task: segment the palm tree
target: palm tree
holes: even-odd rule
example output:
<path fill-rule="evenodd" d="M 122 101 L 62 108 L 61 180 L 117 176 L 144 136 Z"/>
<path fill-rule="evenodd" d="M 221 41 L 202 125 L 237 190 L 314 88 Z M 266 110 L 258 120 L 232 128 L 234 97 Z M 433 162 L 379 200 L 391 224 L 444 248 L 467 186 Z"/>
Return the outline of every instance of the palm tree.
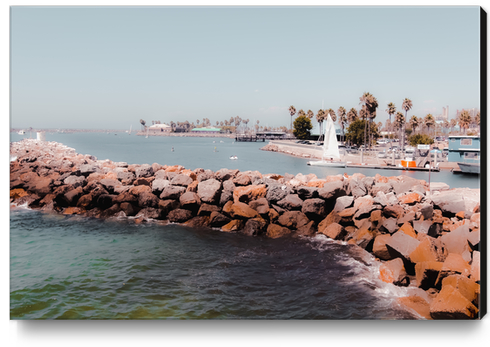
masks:
<path fill-rule="evenodd" d="M 413 107 L 411 99 L 405 98 L 403 102 L 402 107 L 405 111 L 405 119 L 407 119 L 407 114 L 409 110 Z M 403 129 L 402 136 L 402 150 L 404 150 L 405 134 L 405 129 Z"/>
<path fill-rule="evenodd" d="M 471 121 L 471 117 L 468 111 L 464 110 L 460 113 L 460 114 L 458 118 L 458 123 L 461 129 L 464 129 L 464 133 L 466 136 L 466 131 Z"/>
<path fill-rule="evenodd" d="M 341 106 L 337 111 L 337 113 L 339 121 L 339 125 L 340 125 L 342 130 L 342 134 L 344 134 L 344 130 L 346 121 L 347 120 L 346 116 L 346 112 L 345 108 Z"/>
<path fill-rule="evenodd" d="M 409 121 L 410 126 L 412 129 L 412 134 L 416 133 L 415 132 L 415 130 L 419 125 L 419 120 L 414 114 Z"/>
<path fill-rule="evenodd" d="M 391 133 L 392 132 L 391 125 L 392 127 L 392 123 L 391 119 L 392 115 L 396 113 L 396 107 L 394 103 L 390 102 L 387 106 L 388 106 L 388 110 L 387 108 L 386 111 L 389 115 L 390 127 L 388 131 Z M 390 140 L 390 148 L 392 147 L 391 144 L 392 144 Z"/>
<path fill-rule="evenodd" d="M 346 116 L 347 118 L 347 122 L 350 124 L 354 122 L 354 121 L 358 119 L 358 114 L 356 109 L 355 108 L 351 108 L 347 114 Z"/>
<path fill-rule="evenodd" d="M 306 116 L 306 114 L 303 109 L 300 109 L 300 111 L 298 111 L 298 116 Z"/>
<path fill-rule="evenodd" d="M 450 123 L 451 131 L 451 132 L 454 131 L 454 127 L 458 124 L 457 123 L 456 119 L 451 119 L 449 123 Z"/>
<path fill-rule="evenodd" d="M 428 130 L 428 134 L 430 131 L 430 127 L 434 126 L 435 125 L 435 121 L 433 115 L 431 114 L 427 114 L 425 118 L 424 117 L 424 122 L 425 126 L 427 126 Z"/>
<path fill-rule="evenodd" d="M 398 129 L 398 131 L 401 131 L 403 128 L 404 130 L 405 118 L 402 113 L 398 111 L 396 114 L 395 118 L 394 123 L 393 123 L 396 129 Z"/>
<path fill-rule="evenodd" d="M 450 124 L 448 121 L 449 120 L 444 120 L 442 124 L 443 128 L 447 130 L 448 128 L 449 130 Z M 446 130 L 445 133 L 447 132 Z"/>
<path fill-rule="evenodd" d="M 372 121 L 376 116 L 376 108 L 378 107 L 378 103 L 376 98 L 368 92 L 365 92 L 360 98 L 360 104 L 362 104 L 364 109 L 366 113 L 365 118 L 369 118 L 369 122 L 373 122 Z M 365 125 L 364 144 L 366 148 L 366 146 L 367 121 L 366 121 Z M 370 131 L 370 126 L 369 129 Z"/>
<path fill-rule="evenodd" d="M 309 110 L 308 109 L 307 116 L 310 120 L 312 119 L 314 115 L 313 111 Z"/>
<path fill-rule="evenodd" d="M 143 128 L 143 131 L 146 127 L 146 125 L 145 127 L 146 123 L 143 119 L 140 119 L 140 122 Z"/>
<path fill-rule="evenodd" d="M 291 117 L 291 122 L 290 129 L 292 132 L 292 117 L 296 114 L 296 110 L 294 106 L 292 104 L 289 108 L 289 112 Z"/>
<path fill-rule="evenodd" d="M 316 119 L 319 124 L 320 132 L 319 140 L 320 139 L 323 133 L 322 130 L 322 123 L 325 116 L 325 112 L 321 109 L 317 112 Z"/>

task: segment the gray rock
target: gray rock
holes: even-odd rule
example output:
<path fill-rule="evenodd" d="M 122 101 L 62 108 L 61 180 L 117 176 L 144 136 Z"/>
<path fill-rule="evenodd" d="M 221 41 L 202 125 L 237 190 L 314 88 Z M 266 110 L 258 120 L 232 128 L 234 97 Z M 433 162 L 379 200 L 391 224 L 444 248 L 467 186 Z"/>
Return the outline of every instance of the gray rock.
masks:
<path fill-rule="evenodd" d="M 152 191 L 153 193 L 157 195 L 161 194 L 166 187 L 170 185 L 170 181 L 163 179 L 158 178 L 160 179 L 156 179 L 151 183 Z"/>
<path fill-rule="evenodd" d="M 233 200 L 233 191 L 234 191 L 236 187 L 232 179 L 230 179 L 223 182 L 223 187 L 221 193 L 220 200 L 219 204 L 222 205 L 231 200 Z"/>
<path fill-rule="evenodd" d="M 136 214 L 136 218 L 142 218 L 146 220 L 153 219 L 163 219 L 164 217 L 162 214 L 162 210 L 157 208 L 150 207 L 146 207 L 141 210 Z"/>
<path fill-rule="evenodd" d="M 385 218 L 382 223 L 380 227 L 380 230 L 385 231 L 391 234 L 392 234 L 399 229 L 397 222 L 398 221 L 394 218 Z"/>
<path fill-rule="evenodd" d="M 414 220 L 413 223 L 413 227 L 415 231 L 419 234 L 421 233 L 424 234 L 428 234 L 429 229 L 433 223 L 432 222 L 431 220 Z"/>
<path fill-rule="evenodd" d="M 336 203 L 334 207 L 333 211 L 338 212 L 342 211 L 343 210 L 352 206 L 354 199 L 354 197 L 352 196 L 343 196 L 336 199 Z"/>
<path fill-rule="evenodd" d="M 135 178 L 135 177 L 134 173 L 127 171 L 119 171 L 121 172 L 117 172 L 117 179 L 121 181 L 126 180 L 126 181 L 131 180 L 132 182 Z"/>
<path fill-rule="evenodd" d="M 80 173 L 85 176 L 87 176 L 92 173 L 97 172 L 98 170 L 97 166 L 92 164 L 84 164 L 80 166 Z"/>
<path fill-rule="evenodd" d="M 322 220 L 322 219 L 326 217 L 325 200 L 318 198 L 311 198 L 313 199 L 308 199 L 303 202 L 302 210 L 301 211 L 310 219 L 318 222 Z"/>
<path fill-rule="evenodd" d="M 433 216 L 433 205 L 428 203 L 425 203 L 420 205 L 419 210 L 423 216 L 425 220 L 431 219 Z"/>
<path fill-rule="evenodd" d="M 376 197 L 379 192 L 386 194 L 390 193 L 392 190 L 393 189 L 391 184 L 389 183 L 376 183 L 371 189 L 371 195 L 375 197 Z"/>
<path fill-rule="evenodd" d="M 303 204 L 303 200 L 299 198 L 300 197 L 296 194 L 288 194 L 285 198 L 277 202 L 277 205 L 287 210 L 301 210 Z"/>
<path fill-rule="evenodd" d="M 181 186 L 186 187 L 192 183 L 193 181 L 193 179 L 187 175 L 183 174 L 177 174 L 176 176 L 171 179 L 170 184 L 176 186 Z"/>
<path fill-rule="evenodd" d="M 344 188 L 344 183 L 341 181 L 336 181 L 332 182 L 329 182 L 324 184 L 323 188 L 318 189 L 318 193 L 319 197 L 326 200 L 331 199 L 338 199 L 338 198 L 346 195 L 346 192 Z"/>
<path fill-rule="evenodd" d="M 402 176 L 401 175 L 402 179 L 401 181 L 397 181 L 391 180 L 390 181 L 397 196 L 404 193 L 408 193 L 410 190 L 414 189 L 415 186 L 420 185 L 419 180 L 408 176 Z"/>
<path fill-rule="evenodd" d="M 275 203 L 285 198 L 290 193 L 291 189 L 290 187 L 286 185 L 275 184 L 269 186 L 267 191 L 266 198 L 270 203 Z"/>
<path fill-rule="evenodd" d="M 232 170 L 224 168 L 219 170 L 215 173 L 215 178 L 220 181 L 225 181 L 233 178 L 238 174 L 239 170 Z"/>
<path fill-rule="evenodd" d="M 318 188 L 313 187 L 309 187 L 301 186 L 296 188 L 296 192 L 301 199 L 304 200 L 315 198 L 318 198 Z"/>
<path fill-rule="evenodd" d="M 198 188 L 197 192 L 202 202 L 207 203 L 214 204 L 218 202 L 220 198 L 221 182 L 215 179 L 208 179 L 210 180 L 203 181 L 198 184 Z"/>
<path fill-rule="evenodd" d="M 142 165 L 136 168 L 135 173 L 137 178 L 140 177 L 149 177 L 153 175 L 153 169 L 151 165 L 147 164 L 142 164 Z"/>
<path fill-rule="evenodd" d="M 87 182 L 85 178 L 82 176 L 75 176 L 71 175 L 73 176 L 68 176 L 64 181 L 63 180 L 64 184 L 73 186 L 75 188 L 79 187 L 83 187 L 86 183 Z"/>
<path fill-rule="evenodd" d="M 231 220 L 230 218 L 219 212 L 216 211 L 211 213 L 209 222 L 211 227 L 220 227 L 230 222 Z"/>
<path fill-rule="evenodd" d="M 214 178 L 215 173 L 211 170 L 208 169 L 203 172 L 199 173 L 197 176 L 197 181 L 200 182 L 208 180 L 212 178 Z"/>
<path fill-rule="evenodd" d="M 167 180 L 167 174 L 165 170 L 159 170 L 153 175 L 155 176 L 155 180 L 159 179 L 166 180 Z"/>
<path fill-rule="evenodd" d="M 192 212 L 188 210 L 184 209 L 177 209 L 170 211 L 168 214 L 168 219 L 170 222 L 177 223 L 182 223 L 192 218 Z"/>
<path fill-rule="evenodd" d="M 252 201 L 249 204 L 250 207 L 255 210 L 260 214 L 263 215 L 268 213 L 269 211 L 269 204 L 266 198 L 259 198 L 259 199 Z"/>
<path fill-rule="evenodd" d="M 398 231 L 387 241 L 386 246 L 390 255 L 394 259 L 398 257 L 402 259 L 404 263 L 405 269 L 409 275 L 414 275 L 414 266 L 411 262 L 410 258 L 410 254 L 415 250 L 420 243 L 418 240 L 406 234 L 402 231 Z"/>
<path fill-rule="evenodd" d="M 120 167 L 127 168 L 128 166 L 127 162 L 114 162 L 114 164 L 116 167 Z"/>
<path fill-rule="evenodd" d="M 101 179 L 100 182 L 106 190 L 110 192 L 114 192 L 115 187 L 123 185 L 122 184 L 120 181 L 106 178 L 107 179 Z"/>
<path fill-rule="evenodd" d="M 363 183 L 356 178 L 352 178 L 349 182 L 349 190 L 354 198 L 356 198 L 364 196 L 367 194 L 367 190 Z"/>
<path fill-rule="evenodd" d="M 182 194 L 186 191 L 186 188 L 179 186 L 175 186 L 169 185 L 165 187 L 160 195 L 160 199 L 166 200 L 167 199 L 178 200 Z"/>

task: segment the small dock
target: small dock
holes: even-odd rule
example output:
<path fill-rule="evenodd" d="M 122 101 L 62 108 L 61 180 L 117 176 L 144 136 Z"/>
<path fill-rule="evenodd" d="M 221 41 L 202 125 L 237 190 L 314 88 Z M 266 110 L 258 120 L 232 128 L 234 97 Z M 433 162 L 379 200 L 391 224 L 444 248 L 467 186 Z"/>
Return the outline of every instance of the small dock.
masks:
<path fill-rule="evenodd" d="M 435 168 L 415 167 L 410 167 L 390 166 L 386 166 L 367 164 L 368 165 L 354 164 L 347 164 L 346 167 L 349 168 L 360 168 L 377 169 L 381 170 L 383 169 L 390 170 L 394 170 L 415 171 L 424 171 L 439 172 L 440 170 L 439 168 Z"/>
<path fill-rule="evenodd" d="M 250 142 L 265 141 L 265 138 L 261 138 L 256 135 L 251 135 L 237 134 L 235 138 L 235 141 L 240 142 Z"/>

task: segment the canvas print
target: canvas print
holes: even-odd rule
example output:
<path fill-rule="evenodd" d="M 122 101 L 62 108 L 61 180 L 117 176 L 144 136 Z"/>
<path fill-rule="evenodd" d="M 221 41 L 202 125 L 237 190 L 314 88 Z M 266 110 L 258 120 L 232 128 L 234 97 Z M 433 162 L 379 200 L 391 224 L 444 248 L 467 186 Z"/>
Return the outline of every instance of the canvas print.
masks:
<path fill-rule="evenodd" d="M 10 320 L 156 320 L 175 319 L 198 320 L 405 320 L 480 319 L 486 312 L 484 266 L 485 208 L 480 189 L 485 172 L 485 121 L 482 94 L 482 26 L 486 25 L 486 14 L 479 6 L 439 7 L 245 7 L 178 7 L 104 7 L 13 6 L 10 10 Z"/>

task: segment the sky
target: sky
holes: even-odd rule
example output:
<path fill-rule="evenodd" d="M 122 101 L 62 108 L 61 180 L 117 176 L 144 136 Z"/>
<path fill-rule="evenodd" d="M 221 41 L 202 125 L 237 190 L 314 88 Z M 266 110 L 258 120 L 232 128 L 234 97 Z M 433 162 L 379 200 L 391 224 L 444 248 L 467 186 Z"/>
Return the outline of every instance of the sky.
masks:
<path fill-rule="evenodd" d="M 290 126 L 289 106 L 317 113 L 319 109 L 360 108 L 359 99 L 365 91 L 373 94 L 378 100 L 377 121 L 385 123 L 387 104 L 392 101 L 400 112 L 404 98 L 412 100 L 413 106 L 407 117 L 442 114 L 442 107 L 449 106 L 449 118 L 455 118 L 456 110 L 480 108 L 480 10 L 479 6 L 395 7 L 284 6 L 256 7 L 45 7 L 14 6 L 10 10 L 10 127 L 15 128 L 71 128 L 126 129 L 139 127 L 140 118 L 150 125 L 153 119 L 166 123 L 209 118 L 212 124 L 236 116 L 271 127 Z"/>

